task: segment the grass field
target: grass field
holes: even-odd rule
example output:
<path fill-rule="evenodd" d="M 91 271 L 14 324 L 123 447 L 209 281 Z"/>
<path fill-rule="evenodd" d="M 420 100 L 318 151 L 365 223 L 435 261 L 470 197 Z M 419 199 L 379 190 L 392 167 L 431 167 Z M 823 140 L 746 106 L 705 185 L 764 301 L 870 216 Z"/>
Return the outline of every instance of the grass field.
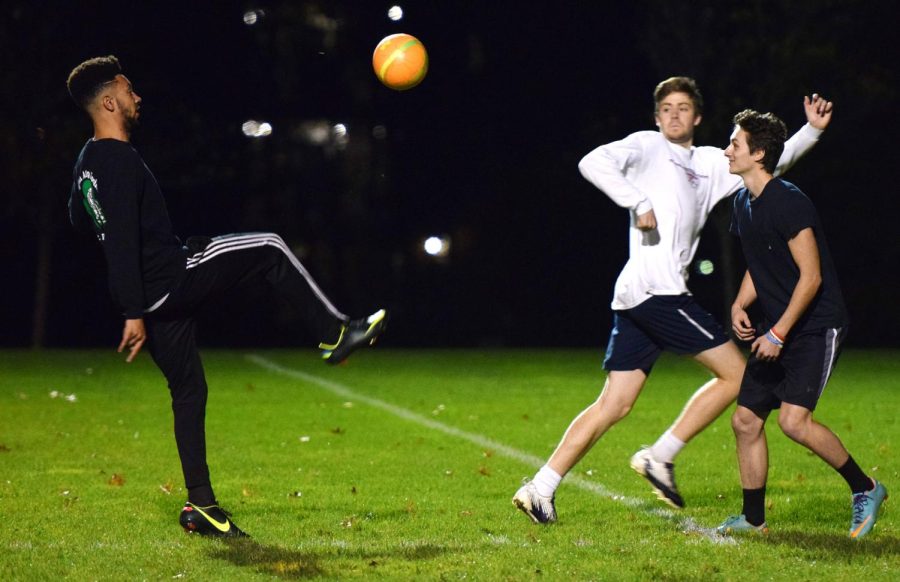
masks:
<path fill-rule="evenodd" d="M 533 525 L 509 503 L 517 487 L 553 449 L 571 418 L 596 396 L 603 378 L 597 351 L 405 351 L 382 349 L 359 354 L 346 366 L 327 368 L 309 351 L 204 352 L 210 388 L 207 427 L 210 464 L 218 498 L 253 540 L 235 543 L 187 536 L 176 521 L 185 496 L 171 429 L 171 414 L 165 383 L 146 354 L 129 366 L 110 351 L 0 351 L 0 580 L 46 580 L 67 577 L 78 580 L 328 578 L 521 580 L 525 579 L 692 580 L 896 580 L 900 574 L 900 525 L 889 500 L 872 535 L 858 543 L 847 539 L 850 514 L 847 486 L 833 470 L 786 438 L 770 423 L 769 537 L 725 542 L 710 535 L 710 529 L 740 508 L 740 489 L 728 414 L 689 444 L 678 460 L 677 477 L 688 507 L 679 513 L 664 508 L 628 466 L 629 455 L 663 431 L 706 374 L 689 360 L 663 357 L 633 412 L 601 440 L 557 491 L 558 523 L 548 528 Z M 850 351 L 845 353 L 816 415 L 838 433 L 862 466 L 900 495 L 900 466 L 894 456 L 898 435 L 900 351 Z"/>

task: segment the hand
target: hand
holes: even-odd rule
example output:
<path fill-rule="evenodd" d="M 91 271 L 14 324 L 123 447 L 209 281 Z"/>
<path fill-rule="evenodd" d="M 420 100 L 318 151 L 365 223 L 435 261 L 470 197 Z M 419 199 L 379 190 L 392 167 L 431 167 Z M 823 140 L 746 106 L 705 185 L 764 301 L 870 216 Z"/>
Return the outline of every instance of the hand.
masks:
<path fill-rule="evenodd" d="M 758 360 L 773 362 L 779 357 L 780 357 L 782 348 L 771 342 L 764 335 L 757 338 L 753 343 L 751 347 L 751 353 L 755 354 Z"/>
<path fill-rule="evenodd" d="M 748 315 L 745 310 L 738 307 L 732 307 L 732 328 L 737 338 L 743 341 L 748 341 L 752 340 L 755 334 L 755 330 L 751 323 Z"/>
<path fill-rule="evenodd" d="M 146 329 L 142 318 L 136 319 L 126 319 L 123 331 L 122 340 L 117 350 L 120 354 L 125 348 L 129 348 L 129 354 L 126 359 L 128 363 L 132 362 L 144 344 L 146 337 Z"/>
<path fill-rule="evenodd" d="M 638 216 L 637 215 L 635 225 L 639 230 L 646 231 L 655 230 L 657 227 L 657 223 L 654 212 L 652 209 Z"/>
<path fill-rule="evenodd" d="M 824 130 L 831 121 L 833 103 L 814 93 L 811 98 L 808 96 L 804 96 L 804 108 L 808 122 L 813 127 L 820 130 Z"/>

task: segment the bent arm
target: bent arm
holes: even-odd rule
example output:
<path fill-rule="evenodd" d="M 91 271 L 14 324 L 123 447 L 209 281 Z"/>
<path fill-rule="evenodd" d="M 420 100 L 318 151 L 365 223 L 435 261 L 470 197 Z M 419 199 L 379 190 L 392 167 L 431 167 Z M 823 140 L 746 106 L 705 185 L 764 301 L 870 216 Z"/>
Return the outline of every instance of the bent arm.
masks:
<path fill-rule="evenodd" d="M 775 323 L 774 328 L 780 333 L 782 337 L 786 338 L 795 324 L 805 312 L 821 287 L 822 280 L 819 253 L 814 233 L 812 228 L 808 227 L 800 231 L 793 238 L 788 241 L 789 250 L 800 272 L 799 279 L 793 291 L 787 307 L 779 320 Z"/>
<path fill-rule="evenodd" d="M 749 306 L 753 304 L 757 298 L 757 294 L 749 270 L 746 271 L 739 290 L 731 309 L 732 323 L 732 328 L 736 336 L 740 339 L 746 341 L 753 339 L 755 332 L 746 310 Z"/>
<path fill-rule="evenodd" d="M 582 176 L 607 195 L 613 202 L 621 207 L 630 209 L 637 215 L 644 214 L 653 209 L 649 198 L 625 177 L 627 169 L 639 163 L 643 152 L 639 139 L 632 135 L 625 139 L 600 146 L 589 153 L 579 162 L 578 168 Z"/>

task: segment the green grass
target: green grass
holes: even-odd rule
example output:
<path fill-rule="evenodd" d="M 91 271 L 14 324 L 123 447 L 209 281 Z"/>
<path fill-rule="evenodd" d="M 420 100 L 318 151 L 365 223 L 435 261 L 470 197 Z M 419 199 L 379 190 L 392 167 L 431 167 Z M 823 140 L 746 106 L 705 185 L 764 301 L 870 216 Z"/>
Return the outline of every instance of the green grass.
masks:
<path fill-rule="evenodd" d="M 781 435 L 773 421 L 769 431 L 771 465 L 768 499 L 771 536 L 725 545 L 684 530 L 685 518 L 709 528 L 740 509 L 740 490 L 728 413 L 693 441 L 678 459 L 678 479 L 689 508 L 677 514 L 663 511 L 642 480 L 627 467 L 630 455 L 665 429 L 706 374 L 689 360 L 667 357 L 660 361 L 633 413 L 610 431 L 571 474 L 639 503 L 632 505 L 565 482 L 556 495 L 560 522 L 552 527 L 536 527 L 510 505 L 511 494 L 536 469 L 520 453 L 546 459 L 571 419 L 596 396 L 603 380 L 599 353 L 588 351 L 370 351 L 335 369 L 324 366 L 311 351 L 258 351 L 267 361 L 317 377 L 307 381 L 265 369 L 240 352 L 214 351 L 203 353 L 211 389 L 207 418 L 209 459 L 218 498 L 253 539 L 239 544 L 187 536 L 178 527 L 177 516 L 185 496 L 172 434 L 168 394 L 163 379 L 146 354 L 129 366 L 110 351 L 0 351 L 0 579 L 183 579 L 342 578 L 523 580 L 535 578 L 701 580 L 789 579 L 794 580 L 895 579 L 900 568 L 900 529 L 889 501 L 873 534 L 858 543 L 848 541 L 849 493 L 840 477 L 814 456 Z M 816 416 L 836 431 L 863 467 L 900 494 L 900 472 L 892 450 L 898 438 L 900 353 L 893 351 L 845 352 Z M 414 420 L 399 417 L 377 403 L 386 403 L 419 415 Z"/>

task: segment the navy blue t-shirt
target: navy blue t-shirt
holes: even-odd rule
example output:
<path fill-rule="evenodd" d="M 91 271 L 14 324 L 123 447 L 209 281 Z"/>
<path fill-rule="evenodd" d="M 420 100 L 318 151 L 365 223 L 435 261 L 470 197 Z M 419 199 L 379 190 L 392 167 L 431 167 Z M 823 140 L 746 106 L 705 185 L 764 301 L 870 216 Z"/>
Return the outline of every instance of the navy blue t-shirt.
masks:
<path fill-rule="evenodd" d="M 741 238 L 741 244 L 767 327 L 774 325 L 784 313 L 799 279 L 800 272 L 791 254 L 788 243 L 798 233 L 806 228 L 812 228 L 819 252 L 822 284 L 817 294 L 791 332 L 792 336 L 800 332 L 842 327 L 847 324 L 847 314 L 837 276 L 818 215 L 812 201 L 793 184 L 775 177 L 767 183 L 759 197 L 755 199 L 745 187 L 736 193 L 730 231 Z"/>

